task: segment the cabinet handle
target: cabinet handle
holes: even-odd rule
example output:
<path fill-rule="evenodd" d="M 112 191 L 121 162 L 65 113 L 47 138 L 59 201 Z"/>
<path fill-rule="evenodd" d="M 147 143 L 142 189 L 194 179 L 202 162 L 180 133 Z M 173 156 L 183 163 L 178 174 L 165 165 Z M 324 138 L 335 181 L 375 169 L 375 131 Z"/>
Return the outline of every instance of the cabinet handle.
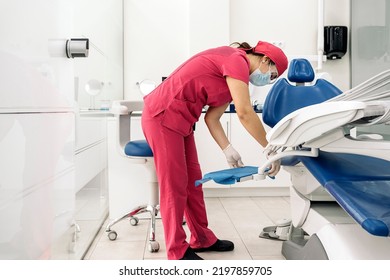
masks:
<path fill-rule="evenodd" d="M 229 133 L 229 123 L 230 122 L 226 121 L 226 134 L 228 138 L 230 138 Z"/>

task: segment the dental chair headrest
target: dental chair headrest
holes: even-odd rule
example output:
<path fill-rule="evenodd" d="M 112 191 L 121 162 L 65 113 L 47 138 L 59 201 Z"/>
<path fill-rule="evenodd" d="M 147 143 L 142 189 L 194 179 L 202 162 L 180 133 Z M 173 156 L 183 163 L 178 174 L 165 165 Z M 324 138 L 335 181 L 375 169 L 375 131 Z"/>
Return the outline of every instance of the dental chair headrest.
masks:
<path fill-rule="evenodd" d="M 293 59 L 290 63 L 289 69 L 288 72 L 288 80 L 292 82 L 301 83 L 311 82 L 314 80 L 315 74 L 313 69 L 310 63 L 307 59 L 302 58 L 300 59 Z"/>
<path fill-rule="evenodd" d="M 284 77 L 277 80 L 270 90 L 264 102 L 262 116 L 264 123 L 270 127 L 274 127 L 281 119 L 290 113 L 301 108 L 326 101 L 327 100 L 340 94 L 341 90 L 334 85 L 327 81 L 322 79 L 317 79 L 314 85 L 308 84 L 304 86 L 304 83 L 314 81 L 314 71 L 307 59 L 293 59 L 290 63 L 288 74 L 289 83 Z M 294 85 L 289 82 L 294 82 L 298 85 Z"/>

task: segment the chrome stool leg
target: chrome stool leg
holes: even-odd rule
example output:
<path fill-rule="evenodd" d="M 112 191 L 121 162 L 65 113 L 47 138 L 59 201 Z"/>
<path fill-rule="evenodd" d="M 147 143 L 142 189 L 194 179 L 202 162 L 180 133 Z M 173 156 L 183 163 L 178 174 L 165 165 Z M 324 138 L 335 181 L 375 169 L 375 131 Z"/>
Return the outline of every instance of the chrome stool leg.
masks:
<path fill-rule="evenodd" d="M 150 206 L 149 211 L 151 215 L 150 228 L 149 237 L 148 250 L 151 252 L 155 252 L 159 251 L 160 247 L 159 243 L 155 238 L 156 219 L 156 217 L 159 211 L 158 206 Z"/>

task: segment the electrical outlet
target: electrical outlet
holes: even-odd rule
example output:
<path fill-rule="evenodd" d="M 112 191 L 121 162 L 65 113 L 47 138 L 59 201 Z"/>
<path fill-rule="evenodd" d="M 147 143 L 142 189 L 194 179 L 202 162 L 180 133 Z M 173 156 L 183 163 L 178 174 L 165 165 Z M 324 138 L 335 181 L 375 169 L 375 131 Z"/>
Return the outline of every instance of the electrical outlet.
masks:
<path fill-rule="evenodd" d="M 283 41 L 271 41 L 272 44 L 282 49 L 284 48 L 285 44 L 285 42 Z"/>

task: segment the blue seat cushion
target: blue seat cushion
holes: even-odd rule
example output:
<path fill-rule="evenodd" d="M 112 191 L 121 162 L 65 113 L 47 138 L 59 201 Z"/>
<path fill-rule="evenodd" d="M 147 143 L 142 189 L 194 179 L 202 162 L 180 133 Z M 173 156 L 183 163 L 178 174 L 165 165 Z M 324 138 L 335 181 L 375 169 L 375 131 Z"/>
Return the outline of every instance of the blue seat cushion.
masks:
<path fill-rule="evenodd" d="M 127 143 L 124 149 L 124 151 L 127 156 L 144 157 L 153 157 L 153 153 L 149 145 L 146 140 L 135 140 L 128 143 Z"/>
<path fill-rule="evenodd" d="M 346 212 L 353 218 L 368 232 L 374 235 L 381 236 L 390 236 L 390 162 L 382 159 L 361 155 L 338 153 L 321 152 L 317 158 L 303 157 L 299 157 L 300 160 L 320 183 L 324 186 Z"/>
<path fill-rule="evenodd" d="M 390 180 L 379 180 L 375 181 L 331 181 L 326 184 L 325 187 L 335 198 L 338 202 L 365 230 L 374 235 L 381 236 L 389 236 L 390 217 L 389 213 L 390 209 Z"/>

